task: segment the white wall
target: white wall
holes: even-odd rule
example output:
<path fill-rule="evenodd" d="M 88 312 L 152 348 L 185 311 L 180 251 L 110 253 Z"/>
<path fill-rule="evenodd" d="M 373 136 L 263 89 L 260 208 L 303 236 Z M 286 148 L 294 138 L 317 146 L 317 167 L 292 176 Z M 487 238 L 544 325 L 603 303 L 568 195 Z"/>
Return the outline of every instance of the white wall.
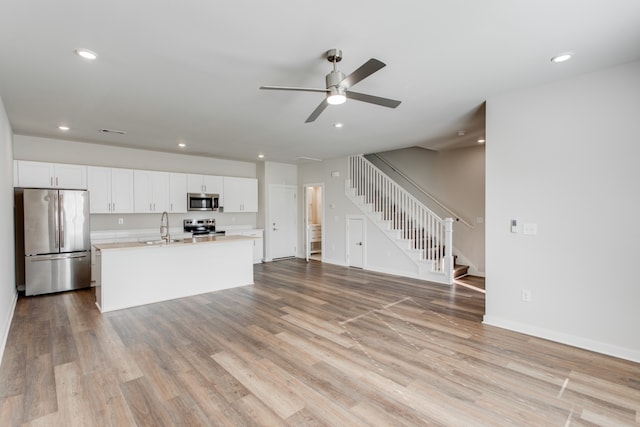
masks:
<path fill-rule="evenodd" d="M 269 225 L 269 189 L 271 185 L 278 185 L 297 186 L 297 169 L 296 165 L 273 162 L 266 161 L 258 166 L 259 191 L 262 196 L 259 200 L 259 217 L 258 222 L 264 229 L 264 260 L 272 260 L 271 254 L 270 245 L 272 237 L 272 229 Z"/>
<path fill-rule="evenodd" d="M 298 179 L 300 195 L 304 184 L 324 184 L 323 205 L 325 222 L 323 224 L 324 237 L 323 246 L 323 258 L 324 262 L 340 265 L 347 265 L 347 237 L 346 220 L 348 215 L 364 215 L 345 195 L 345 180 L 347 176 L 348 166 L 347 158 L 339 158 L 315 163 L 302 164 L 298 168 Z M 380 231 L 375 224 L 368 222 L 366 228 L 364 269 L 412 277 L 416 277 L 418 272 L 417 266 L 404 255 L 401 250 Z M 304 229 L 303 213 L 304 209 L 302 197 L 299 199 L 298 222 L 299 226 L 298 239 L 298 257 L 304 257 L 303 237 Z M 337 172 L 339 176 L 332 176 L 332 172 Z"/>
<path fill-rule="evenodd" d="M 346 197 L 344 193 L 344 184 L 347 173 L 347 158 L 341 158 L 303 164 L 298 166 L 298 182 L 300 195 L 303 190 L 303 185 L 324 183 L 323 206 L 325 222 L 323 224 L 324 239 L 322 247 L 324 261 L 333 264 L 346 265 L 346 241 L 345 237 L 346 229 L 346 215 L 356 215 L 362 213 Z M 300 196 L 298 207 L 298 257 L 304 258 L 305 254 L 303 241 L 305 224 L 303 217 L 304 211 L 303 198 Z M 331 177 L 331 171 L 339 172 L 339 177 Z"/>
<path fill-rule="evenodd" d="M 384 159 L 421 187 L 426 192 L 453 211 L 473 227 L 469 227 L 461 222 L 453 222 L 453 254 L 459 256 L 458 263 L 469 265 L 471 274 L 484 276 L 485 264 L 485 228 L 483 222 L 477 222 L 478 217 L 483 220 L 485 213 L 485 148 L 482 144 L 476 146 L 437 152 L 417 147 L 413 147 L 380 153 L 377 154 Z M 415 192 L 409 184 L 406 188 L 435 213 L 443 218 L 453 216 L 424 196 Z M 381 164 L 381 169 L 387 173 L 387 168 Z"/>
<path fill-rule="evenodd" d="M 20 135 L 14 135 L 14 158 L 20 160 L 27 160 L 126 168 L 178 172 L 256 178 L 256 164 L 252 162 L 246 162 L 175 153 L 168 153 L 126 148 L 105 145 Z"/>
<path fill-rule="evenodd" d="M 17 293 L 15 289 L 15 252 L 14 248 L 13 193 L 13 157 L 12 130 L 2 100 L 0 99 L 0 230 L 0 362 L 3 355 L 14 310 L 17 299 Z"/>
<path fill-rule="evenodd" d="M 490 99 L 487 103 L 486 190 L 486 323 L 633 360 L 640 361 L 640 284 L 635 267 L 639 256 L 640 228 L 637 224 L 640 217 L 640 61 L 630 64 Z M 511 234 L 510 219 L 537 224 L 537 235 Z M 532 302 L 521 302 L 522 289 L 531 290 Z"/>

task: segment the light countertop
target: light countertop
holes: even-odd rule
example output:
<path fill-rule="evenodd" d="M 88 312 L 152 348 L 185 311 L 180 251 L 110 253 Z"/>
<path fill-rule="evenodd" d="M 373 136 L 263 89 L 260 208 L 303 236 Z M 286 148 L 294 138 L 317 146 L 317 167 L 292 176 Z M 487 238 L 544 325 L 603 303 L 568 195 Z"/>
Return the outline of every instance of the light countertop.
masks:
<path fill-rule="evenodd" d="M 159 239 L 144 241 L 132 241 L 101 243 L 94 243 L 93 246 L 97 249 L 102 251 L 107 250 L 127 249 L 136 248 L 176 247 L 197 244 L 206 244 L 221 243 L 244 240 L 255 240 L 254 237 L 235 235 L 219 235 L 215 236 L 204 236 L 193 238 L 173 239 L 168 243 Z"/>

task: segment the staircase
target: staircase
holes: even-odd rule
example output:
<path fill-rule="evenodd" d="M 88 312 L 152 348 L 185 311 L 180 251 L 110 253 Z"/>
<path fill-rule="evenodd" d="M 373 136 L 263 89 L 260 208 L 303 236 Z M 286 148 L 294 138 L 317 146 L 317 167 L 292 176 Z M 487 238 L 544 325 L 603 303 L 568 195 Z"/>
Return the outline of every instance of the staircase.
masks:
<path fill-rule="evenodd" d="M 349 156 L 349 165 L 348 178 L 345 182 L 345 195 L 399 248 L 416 264 L 418 278 L 452 285 L 454 277 L 454 259 L 452 255 L 452 218 L 441 219 L 415 198 L 362 156 Z"/>
<path fill-rule="evenodd" d="M 454 255 L 454 262 L 453 275 L 454 279 L 457 279 L 468 275 L 469 266 L 465 265 L 458 264 L 457 261 L 457 257 L 458 256 Z"/>

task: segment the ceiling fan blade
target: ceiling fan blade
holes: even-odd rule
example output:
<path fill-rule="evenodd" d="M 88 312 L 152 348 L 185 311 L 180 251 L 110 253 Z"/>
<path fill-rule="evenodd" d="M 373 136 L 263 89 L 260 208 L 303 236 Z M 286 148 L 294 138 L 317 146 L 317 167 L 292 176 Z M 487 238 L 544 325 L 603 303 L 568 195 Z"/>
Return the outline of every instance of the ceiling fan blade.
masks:
<path fill-rule="evenodd" d="M 351 91 L 347 91 L 345 95 L 347 98 L 365 102 L 387 107 L 391 108 L 395 108 L 400 105 L 401 101 L 380 97 L 370 95 Z"/>
<path fill-rule="evenodd" d="M 260 86 L 259 89 L 266 90 L 278 90 L 297 91 L 314 92 L 318 92 L 327 93 L 328 91 L 327 89 L 313 88 L 294 87 L 278 86 Z"/>
<path fill-rule="evenodd" d="M 324 110 L 328 105 L 326 98 L 325 98 L 311 114 L 305 121 L 305 123 L 309 123 L 315 121 L 317 118 Z"/>
<path fill-rule="evenodd" d="M 356 84 L 365 78 L 386 66 L 386 64 L 376 59 L 372 58 L 357 69 L 346 77 L 340 82 L 340 86 L 341 86 L 347 89 L 352 86 Z"/>

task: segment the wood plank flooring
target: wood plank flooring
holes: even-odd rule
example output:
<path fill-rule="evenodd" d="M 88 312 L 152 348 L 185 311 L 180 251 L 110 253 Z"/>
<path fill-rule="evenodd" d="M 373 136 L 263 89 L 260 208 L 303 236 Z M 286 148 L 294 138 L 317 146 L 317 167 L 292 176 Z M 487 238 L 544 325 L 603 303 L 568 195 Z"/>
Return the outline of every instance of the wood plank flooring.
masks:
<path fill-rule="evenodd" d="M 94 306 L 94 292 L 90 290 L 19 299 L 0 373 L 0 426 L 411 426 L 434 425 L 461 426 L 636 426 L 640 424 L 640 365 L 480 324 L 484 310 L 484 293 L 458 284 L 451 287 L 313 262 L 288 260 L 255 266 L 255 285 L 103 314 Z"/>

